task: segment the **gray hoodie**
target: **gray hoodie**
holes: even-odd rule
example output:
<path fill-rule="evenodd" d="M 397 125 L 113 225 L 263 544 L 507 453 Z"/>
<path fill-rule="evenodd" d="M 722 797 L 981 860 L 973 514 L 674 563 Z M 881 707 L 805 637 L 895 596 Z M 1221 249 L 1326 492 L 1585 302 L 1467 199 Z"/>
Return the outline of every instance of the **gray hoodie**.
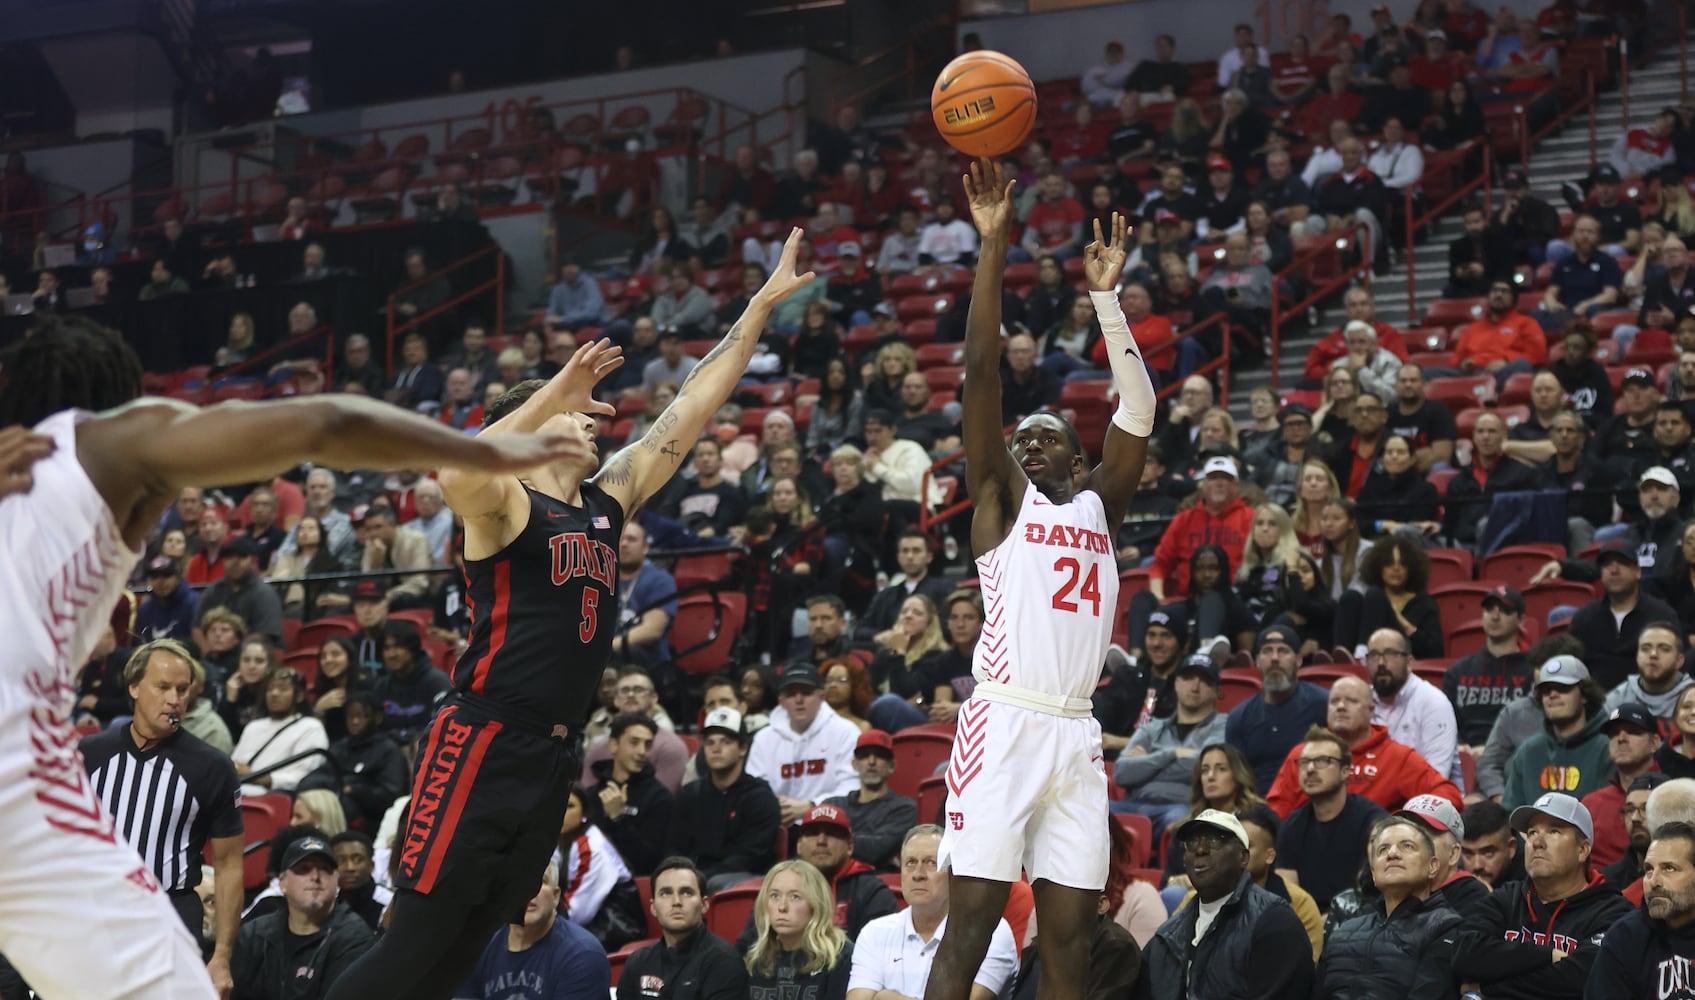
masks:
<path fill-rule="evenodd" d="M 1633 702 L 1643 704 L 1656 718 L 1669 721 L 1673 716 L 1678 698 L 1685 689 L 1695 685 L 1695 679 L 1678 672 L 1674 686 L 1666 693 L 1652 694 L 1642 690 L 1640 674 L 1634 674 L 1609 692 L 1603 705 L 1602 714 L 1609 716 L 1613 710 L 1623 704 Z"/>
<path fill-rule="evenodd" d="M 1532 736 L 1542 731 L 1545 719 L 1538 700 L 1533 696 L 1514 700 L 1502 708 L 1496 719 L 1476 769 L 1477 792 L 1489 798 L 1505 792 L 1507 769 L 1517 748 Z"/>
<path fill-rule="evenodd" d="M 1138 801 L 1177 804 L 1188 803 L 1194 769 L 1199 760 L 1199 751 L 1210 743 L 1224 742 L 1227 714 L 1216 712 L 1193 727 L 1185 739 L 1179 738 L 1176 715 L 1163 719 L 1155 719 L 1136 731 L 1124 753 L 1117 759 L 1113 779 L 1127 791 L 1129 797 Z M 1175 753 L 1180 747 L 1195 750 L 1195 755 L 1179 758 Z M 1145 754 L 1131 755 L 1139 747 Z"/>

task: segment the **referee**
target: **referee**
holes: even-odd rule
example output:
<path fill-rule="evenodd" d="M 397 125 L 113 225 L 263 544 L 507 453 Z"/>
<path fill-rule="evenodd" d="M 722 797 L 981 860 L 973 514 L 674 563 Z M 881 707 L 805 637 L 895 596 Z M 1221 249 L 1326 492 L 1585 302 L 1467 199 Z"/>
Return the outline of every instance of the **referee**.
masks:
<path fill-rule="evenodd" d="M 232 987 L 229 966 L 243 902 L 243 824 L 239 807 L 239 782 L 230 757 L 179 727 L 199 665 L 182 642 L 164 638 L 136 648 L 122 674 L 134 707 L 133 720 L 123 727 L 111 727 L 82 741 L 81 752 L 95 792 L 111 816 L 117 833 L 136 850 L 165 891 L 195 940 L 201 941 L 203 907 L 194 889 L 201 879 L 202 859 L 208 836 L 213 847 L 216 942 L 208 967 L 213 983 L 226 998 Z"/>

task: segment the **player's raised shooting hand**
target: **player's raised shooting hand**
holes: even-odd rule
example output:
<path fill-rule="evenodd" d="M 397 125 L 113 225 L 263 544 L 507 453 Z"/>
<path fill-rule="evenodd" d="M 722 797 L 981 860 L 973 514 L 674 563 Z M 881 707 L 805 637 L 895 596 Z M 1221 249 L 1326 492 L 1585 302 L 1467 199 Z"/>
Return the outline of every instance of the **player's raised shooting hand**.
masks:
<path fill-rule="evenodd" d="M 981 157 L 962 178 L 973 220 L 982 237 L 1003 236 L 1008 232 L 1013 213 L 1012 189 L 1016 181 L 1007 179 L 1002 164 Z"/>
<path fill-rule="evenodd" d="M 1124 217 L 1115 211 L 1110 218 L 1111 236 L 1110 240 L 1104 238 L 1099 218 L 1094 220 L 1094 240 L 1084 249 L 1084 273 L 1090 289 L 1096 291 L 1111 291 L 1117 288 L 1128 256 L 1126 248 L 1129 228 Z"/>
<path fill-rule="evenodd" d="M 621 346 L 614 345 L 608 338 L 602 338 L 578 346 L 565 366 L 553 377 L 547 388 L 559 412 L 577 412 L 592 415 L 614 415 L 617 409 L 612 403 L 595 400 L 592 395 L 594 388 L 601 379 L 624 363 Z"/>
<path fill-rule="evenodd" d="M 758 294 L 764 297 L 773 305 L 786 299 L 812 282 L 816 273 L 810 270 L 800 274 L 796 273 L 799 245 L 805 235 L 800 228 L 793 228 L 784 245 L 778 264 Z"/>

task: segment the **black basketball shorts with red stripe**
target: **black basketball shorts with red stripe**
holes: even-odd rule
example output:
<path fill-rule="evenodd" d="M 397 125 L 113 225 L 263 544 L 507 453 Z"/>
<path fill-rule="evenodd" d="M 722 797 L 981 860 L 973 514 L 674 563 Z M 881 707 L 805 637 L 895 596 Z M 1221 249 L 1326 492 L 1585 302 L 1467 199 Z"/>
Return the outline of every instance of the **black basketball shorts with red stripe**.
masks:
<path fill-rule="evenodd" d="M 535 728 L 503 722 L 453 697 L 435 715 L 421 749 L 409 809 L 393 848 L 398 856 L 396 883 L 401 888 L 470 905 L 490 903 L 512 906 L 518 915 L 538 889 L 558 839 L 571 785 L 580 773 L 580 758 L 574 747 Z"/>

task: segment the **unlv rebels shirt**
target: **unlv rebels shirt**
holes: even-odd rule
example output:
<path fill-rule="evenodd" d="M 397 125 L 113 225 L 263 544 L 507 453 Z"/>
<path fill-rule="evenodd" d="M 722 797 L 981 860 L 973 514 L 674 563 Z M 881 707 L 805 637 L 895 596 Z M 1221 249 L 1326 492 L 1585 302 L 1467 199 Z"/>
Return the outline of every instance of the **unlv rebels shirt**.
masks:
<path fill-rule="evenodd" d="M 525 487 L 530 500 L 529 521 L 517 538 L 491 558 L 465 561 L 466 589 L 471 622 L 470 644 L 452 671 L 456 690 L 491 700 L 544 727 L 563 722 L 574 735 L 585 729 L 618 623 L 617 542 L 625 520 L 622 506 L 593 483 L 582 483 L 580 508 Z"/>

